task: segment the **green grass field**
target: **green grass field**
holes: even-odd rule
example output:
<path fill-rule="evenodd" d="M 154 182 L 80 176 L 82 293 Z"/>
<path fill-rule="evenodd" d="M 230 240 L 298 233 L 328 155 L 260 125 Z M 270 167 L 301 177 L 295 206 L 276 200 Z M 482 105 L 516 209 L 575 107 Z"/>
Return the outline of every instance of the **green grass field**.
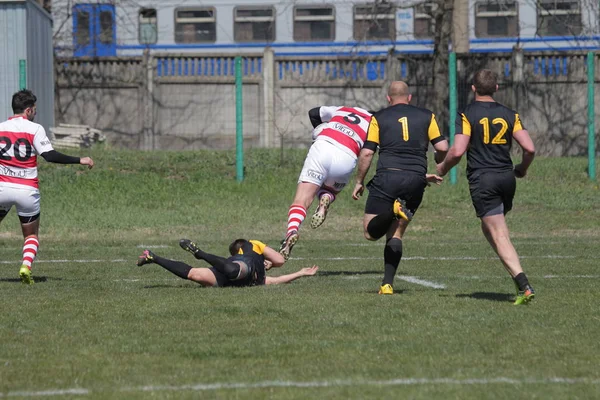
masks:
<path fill-rule="evenodd" d="M 97 149 L 90 153 L 98 165 L 91 172 L 76 166 L 58 166 L 40 162 L 42 209 L 41 248 L 34 268 L 35 286 L 25 287 L 18 280 L 22 239 L 14 210 L 0 226 L 0 397 L 120 398 L 317 399 L 494 399 L 517 398 L 558 399 L 600 399 L 599 340 L 600 189 L 586 178 L 584 158 L 536 159 L 527 179 L 519 181 L 514 211 L 508 217 L 513 239 L 537 296 L 532 305 L 513 307 L 514 286 L 479 231 L 461 165 L 458 185 L 429 188 L 404 241 L 404 253 L 392 297 L 376 295 L 383 272 L 383 242 L 367 242 L 362 235 L 362 215 L 365 199 L 352 201 L 349 188 L 338 197 L 324 226 L 314 231 L 305 223 L 291 259 L 276 275 L 318 263 L 319 275 L 286 285 L 237 289 L 207 289 L 180 279 L 157 266 L 135 267 L 135 261 L 145 246 L 159 254 L 201 266 L 177 246 L 178 239 L 189 236 L 206 250 L 225 255 L 228 242 L 237 237 L 257 238 L 276 248 L 285 230 L 288 209 L 305 151 L 287 151 L 282 161 L 279 151 L 254 150 L 247 153 L 245 182 L 236 183 L 233 153 L 196 152 L 146 153 Z"/>

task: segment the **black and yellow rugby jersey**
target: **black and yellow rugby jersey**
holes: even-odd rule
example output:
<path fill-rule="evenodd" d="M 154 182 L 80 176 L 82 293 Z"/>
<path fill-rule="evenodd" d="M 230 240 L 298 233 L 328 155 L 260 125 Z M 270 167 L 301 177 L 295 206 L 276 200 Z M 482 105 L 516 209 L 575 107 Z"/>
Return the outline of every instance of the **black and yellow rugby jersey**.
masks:
<path fill-rule="evenodd" d="M 469 147 L 467 151 L 467 171 L 469 175 L 475 171 L 493 170 L 504 171 L 512 170 L 513 166 L 510 154 L 514 133 L 523 129 L 518 113 L 496 102 L 487 102 L 475 101 L 466 107 L 463 113 L 459 114 L 456 123 L 456 134 L 462 134 L 470 136 Z"/>
<path fill-rule="evenodd" d="M 264 266 L 264 251 L 266 244 L 257 240 L 250 240 L 240 248 L 237 255 L 231 257 L 232 260 L 239 260 L 245 262 L 251 270 L 251 273 L 255 274 L 254 284 L 259 285 L 265 284 L 266 274 Z"/>
<path fill-rule="evenodd" d="M 384 169 L 397 169 L 426 174 L 427 170 L 427 156 L 428 142 L 434 144 L 445 139 L 441 134 L 434 114 L 429 110 L 405 104 L 396 104 L 374 114 L 371 120 L 364 148 L 376 151 L 379 146 L 379 159 L 377 167 L 377 171 Z"/>

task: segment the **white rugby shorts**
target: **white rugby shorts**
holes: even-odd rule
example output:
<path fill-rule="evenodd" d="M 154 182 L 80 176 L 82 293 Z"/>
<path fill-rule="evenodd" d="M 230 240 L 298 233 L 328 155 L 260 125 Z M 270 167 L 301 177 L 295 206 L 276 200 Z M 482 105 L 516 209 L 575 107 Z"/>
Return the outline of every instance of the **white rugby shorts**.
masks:
<path fill-rule="evenodd" d="M 348 182 L 357 162 L 356 157 L 325 140 L 316 140 L 312 145 L 305 160 L 304 165 L 299 177 L 298 183 L 302 182 L 306 182 L 333 189 L 336 193 L 342 190 Z"/>
<path fill-rule="evenodd" d="M 15 204 L 19 216 L 26 217 L 34 216 L 40 213 L 40 194 L 38 189 L 32 188 L 18 188 L 0 185 L 0 211 L 8 212 Z"/>

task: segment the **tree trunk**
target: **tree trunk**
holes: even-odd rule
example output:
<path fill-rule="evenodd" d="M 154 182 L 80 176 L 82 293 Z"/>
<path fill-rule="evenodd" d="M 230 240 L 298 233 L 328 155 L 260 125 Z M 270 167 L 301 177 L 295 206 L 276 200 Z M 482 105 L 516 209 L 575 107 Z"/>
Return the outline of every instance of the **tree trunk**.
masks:
<path fill-rule="evenodd" d="M 437 8 L 433 14 L 435 22 L 433 65 L 432 78 L 433 76 L 433 88 L 432 92 L 433 98 L 433 111 L 436 115 L 439 124 L 443 134 L 448 134 L 448 122 L 449 118 L 448 111 L 449 87 L 448 70 L 449 47 L 452 29 L 453 8 L 453 0 L 437 0 Z"/>

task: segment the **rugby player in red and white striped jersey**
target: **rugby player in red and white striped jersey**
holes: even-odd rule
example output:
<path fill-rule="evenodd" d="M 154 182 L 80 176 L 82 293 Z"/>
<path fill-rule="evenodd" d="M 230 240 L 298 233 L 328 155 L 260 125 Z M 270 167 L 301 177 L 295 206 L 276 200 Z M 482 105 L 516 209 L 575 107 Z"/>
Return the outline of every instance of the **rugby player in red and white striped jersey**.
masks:
<path fill-rule="evenodd" d="M 361 108 L 355 107 L 333 106 L 322 106 L 314 108 L 309 111 L 309 117 L 314 128 L 313 135 L 314 142 L 309 151 L 299 178 L 296 193 L 288 212 L 288 225 L 286 234 L 279 251 L 287 261 L 293 246 L 299 239 L 299 228 L 306 216 L 306 211 L 310 206 L 316 196 L 319 200 L 319 204 L 311 220 L 311 228 L 317 228 L 324 222 L 329 208 L 336 196 L 346 185 L 356 165 L 358 156 L 366 140 L 368 128 L 371 120 L 371 113 Z"/>
<path fill-rule="evenodd" d="M 54 150 L 42 126 L 33 122 L 36 114 L 36 97 L 30 90 L 21 90 L 12 96 L 12 107 L 14 115 L 5 122 L 0 123 L 0 223 L 15 204 L 21 225 L 24 241 L 22 265 L 20 269 L 20 276 L 23 283 L 30 284 L 34 283 L 31 273 L 31 266 L 36 257 L 39 244 L 38 234 L 39 230 L 40 204 L 37 170 L 37 155 L 41 155 L 46 161 L 63 164 L 81 164 L 92 168 L 94 164 L 92 159 L 88 157 L 81 158 L 68 156 Z"/>

